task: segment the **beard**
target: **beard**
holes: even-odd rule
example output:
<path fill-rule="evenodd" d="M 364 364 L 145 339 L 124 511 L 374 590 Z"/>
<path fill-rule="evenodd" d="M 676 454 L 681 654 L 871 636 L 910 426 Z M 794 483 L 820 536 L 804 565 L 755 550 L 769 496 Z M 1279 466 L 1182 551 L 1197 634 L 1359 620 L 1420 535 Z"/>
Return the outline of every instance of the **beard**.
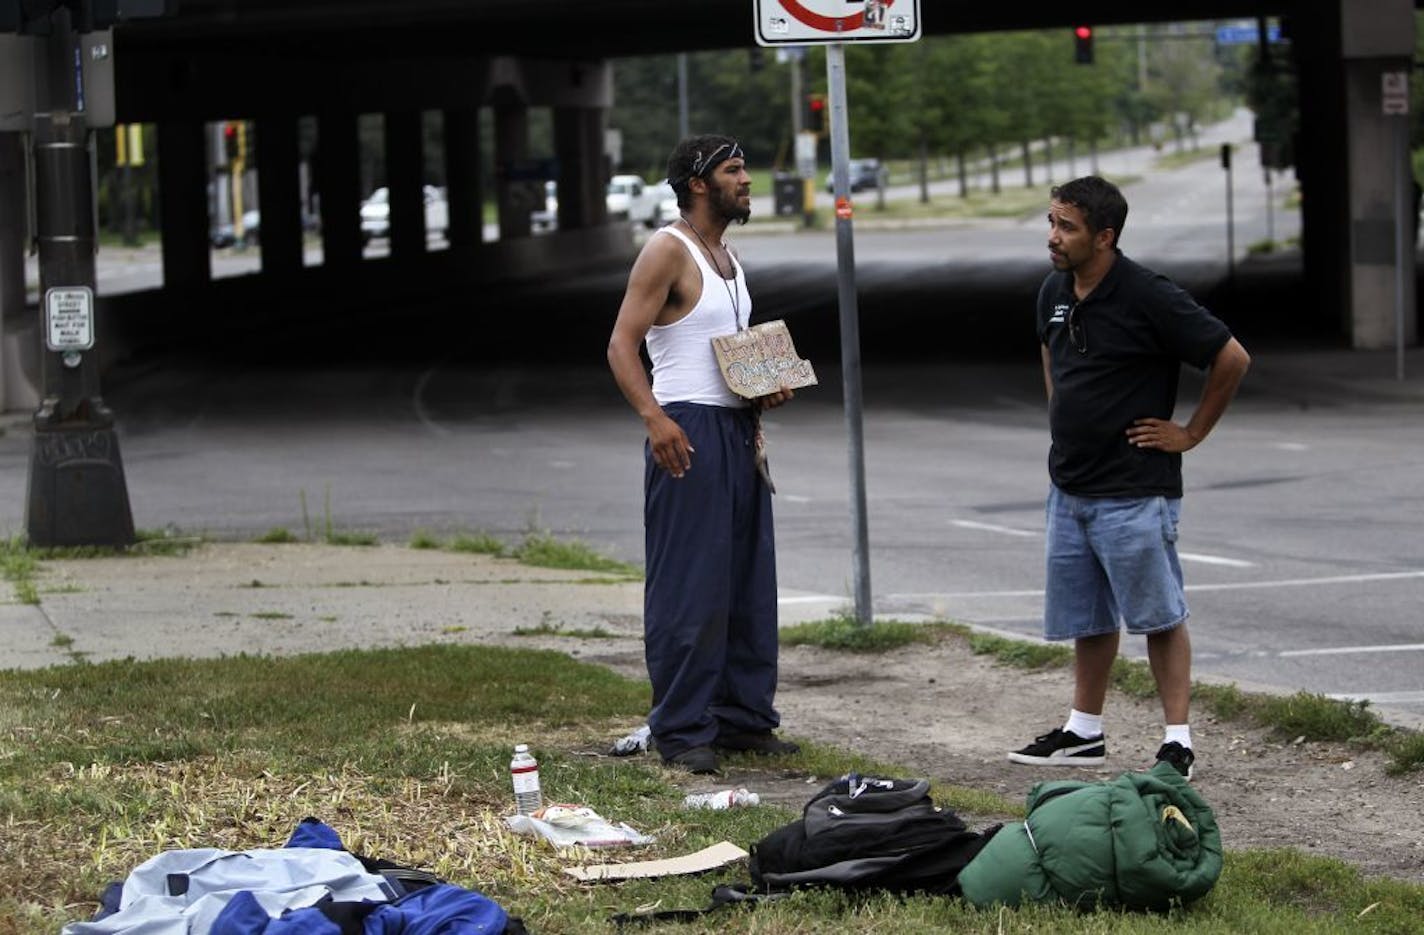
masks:
<path fill-rule="evenodd" d="M 716 217 L 729 223 L 735 221 L 740 224 L 745 224 L 749 220 L 751 211 L 749 205 L 741 206 L 734 192 L 730 194 L 718 186 L 710 191 L 709 205 Z"/>

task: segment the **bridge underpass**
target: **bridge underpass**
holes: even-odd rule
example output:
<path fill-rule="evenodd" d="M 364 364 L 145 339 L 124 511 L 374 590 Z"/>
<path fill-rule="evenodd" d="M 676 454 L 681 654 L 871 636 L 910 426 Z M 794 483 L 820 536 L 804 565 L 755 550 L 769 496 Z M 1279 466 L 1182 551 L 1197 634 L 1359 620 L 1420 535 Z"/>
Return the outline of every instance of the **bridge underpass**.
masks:
<path fill-rule="evenodd" d="M 607 224 L 601 190 L 608 173 L 603 154 L 613 59 L 620 56 L 749 46 L 752 41 L 748 0 L 683 0 L 674 23 L 663 0 L 458 0 L 338 2 L 334 0 L 185 0 L 174 17 L 123 24 L 114 33 L 117 120 L 158 125 L 164 284 L 163 289 L 104 301 L 99 309 L 108 333 L 134 343 L 204 334 L 275 333 L 296 316 L 346 329 L 359 313 L 399 305 L 454 308 L 477 324 L 494 312 L 485 300 L 493 283 L 573 275 L 590 268 L 624 267 L 635 249 L 625 226 Z M 1391 128 L 1377 107 L 1381 73 L 1412 66 L 1413 4 L 1407 0 L 1185 0 L 1161 10 L 1116 0 L 1090 0 L 1070 13 L 1099 25 L 1270 15 L 1288 17 L 1303 99 L 1299 173 L 1305 186 L 1302 284 L 1290 287 L 1298 317 L 1361 348 L 1391 346 L 1394 266 L 1386 235 L 1402 207 L 1391 197 Z M 213 281 L 208 247 L 209 185 L 213 182 L 212 121 L 252 121 L 259 176 L 262 273 L 236 280 Z M 0 254 L 0 307 L 4 313 L 8 361 L 14 363 L 36 344 L 33 310 L 14 298 L 15 252 L 21 248 L 17 161 L 18 138 L 0 133 Z M 390 256 L 377 262 L 362 257 L 358 212 L 363 180 L 356 142 L 359 119 L 381 115 L 390 200 Z M 1067 26 L 1067 12 L 1032 5 L 935 2 L 924 9 L 926 34 Z M 429 251 L 420 199 L 426 165 L 420 138 L 432 114 L 443 136 L 449 208 L 448 250 Z M 319 192 L 323 263 L 313 268 L 302 263 L 302 121 L 315 126 L 312 176 Z M 491 135 L 499 239 L 487 243 L 481 235 L 480 134 Z M 559 183 L 559 234 L 531 238 L 528 220 L 543 176 L 553 171 Z M 553 126 L 553 153 L 530 154 L 529 119 L 533 108 L 548 108 Z M 7 366 L 7 405 L 25 407 L 14 377 L 23 367 Z M 1410 316 L 1407 341 L 1418 333 Z"/>

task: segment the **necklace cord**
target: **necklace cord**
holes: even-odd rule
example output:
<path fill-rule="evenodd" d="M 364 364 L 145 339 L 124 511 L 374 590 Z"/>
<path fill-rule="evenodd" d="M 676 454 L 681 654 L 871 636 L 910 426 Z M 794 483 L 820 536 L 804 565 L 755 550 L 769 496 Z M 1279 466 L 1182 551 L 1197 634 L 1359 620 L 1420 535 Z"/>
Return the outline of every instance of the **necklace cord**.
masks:
<path fill-rule="evenodd" d="M 728 252 L 728 257 L 733 275 L 733 279 L 729 281 L 721 272 L 720 262 L 712 249 L 698 228 L 684 213 L 681 218 L 698 239 L 712 261 L 718 277 L 728 295 L 733 310 L 735 330 L 740 331 L 744 329 L 740 316 L 740 287 L 734 288 L 735 283 L 736 267 L 735 261 L 731 256 L 724 242 L 723 249 Z"/>

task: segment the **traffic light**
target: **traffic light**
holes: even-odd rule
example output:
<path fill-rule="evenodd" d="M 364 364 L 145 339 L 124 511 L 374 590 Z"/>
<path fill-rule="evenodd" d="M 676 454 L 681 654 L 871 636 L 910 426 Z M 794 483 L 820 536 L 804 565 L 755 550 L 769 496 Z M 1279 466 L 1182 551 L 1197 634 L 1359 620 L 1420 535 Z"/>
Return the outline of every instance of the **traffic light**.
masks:
<path fill-rule="evenodd" d="M 238 127 L 237 122 L 225 122 L 222 129 L 226 160 L 228 164 L 235 162 L 239 154 Z"/>
<path fill-rule="evenodd" d="M 818 134 L 824 133 L 825 128 L 826 104 L 825 95 L 817 93 L 808 95 L 806 100 L 805 129 Z"/>
<path fill-rule="evenodd" d="M 1085 25 L 1079 25 L 1074 28 L 1075 56 L 1075 62 L 1079 64 L 1092 64 L 1094 60 L 1093 43 L 1093 27 Z"/>

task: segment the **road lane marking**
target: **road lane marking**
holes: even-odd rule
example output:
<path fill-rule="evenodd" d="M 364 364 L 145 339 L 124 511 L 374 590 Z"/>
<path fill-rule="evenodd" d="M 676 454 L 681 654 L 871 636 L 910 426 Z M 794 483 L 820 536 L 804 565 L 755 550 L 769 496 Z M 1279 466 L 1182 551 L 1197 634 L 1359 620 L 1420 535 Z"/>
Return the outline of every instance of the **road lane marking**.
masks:
<path fill-rule="evenodd" d="M 1424 578 L 1424 570 L 1413 570 L 1404 572 L 1330 576 L 1315 578 L 1282 579 L 1252 582 L 1187 585 L 1186 591 L 1217 591 L 1298 587 L 1317 585 L 1349 584 L 1418 579 Z M 997 598 L 1042 597 L 1045 592 L 1041 589 L 1019 589 L 951 592 L 915 592 L 890 595 L 884 599 L 923 600 L 969 598 Z"/>
<path fill-rule="evenodd" d="M 1211 565 L 1238 568 L 1249 568 L 1256 567 L 1256 563 L 1249 561 L 1201 553 L 1179 552 L 1178 556 L 1181 560 Z"/>
<path fill-rule="evenodd" d="M 784 502 L 803 504 L 812 502 L 812 498 L 803 495 L 783 494 L 779 498 Z"/>
<path fill-rule="evenodd" d="M 1318 656 L 1329 655 L 1342 655 L 1364 653 L 1385 653 L 1415 651 L 1424 651 L 1424 642 L 1414 644 L 1372 645 L 1282 651 L 1277 654 L 1282 657 Z"/>
<path fill-rule="evenodd" d="M 846 602 L 848 599 L 844 597 L 825 595 L 799 595 L 786 597 L 778 597 L 777 601 L 779 605 Z"/>
<path fill-rule="evenodd" d="M 1029 537 L 1042 538 L 1043 532 L 1035 530 L 1028 530 L 971 520 L 955 519 L 950 521 L 951 525 L 966 529 L 989 532 L 1018 537 Z M 1178 552 L 1179 559 L 1185 561 L 1225 567 L 1244 568 L 1256 567 L 1256 563 L 1244 560 L 1202 553 Z"/>
<path fill-rule="evenodd" d="M 1311 586 L 1320 585 L 1366 583 L 1424 578 L 1424 569 L 1402 572 L 1331 576 L 1315 578 L 1282 579 L 1254 582 L 1248 582 L 1190 585 L 1186 586 L 1186 591 L 1217 591 Z"/>
<path fill-rule="evenodd" d="M 1326 696 L 1334 700 L 1349 701 L 1367 701 L 1377 704 L 1407 704 L 1424 703 L 1424 691 L 1401 691 L 1399 692 L 1344 693 L 1332 693 Z"/>
<path fill-rule="evenodd" d="M 1026 530 L 969 520 L 951 520 L 951 525 L 957 526 L 961 528 L 991 532 L 1020 537 L 1041 537 L 1042 533 L 1038 531 Z"/>

